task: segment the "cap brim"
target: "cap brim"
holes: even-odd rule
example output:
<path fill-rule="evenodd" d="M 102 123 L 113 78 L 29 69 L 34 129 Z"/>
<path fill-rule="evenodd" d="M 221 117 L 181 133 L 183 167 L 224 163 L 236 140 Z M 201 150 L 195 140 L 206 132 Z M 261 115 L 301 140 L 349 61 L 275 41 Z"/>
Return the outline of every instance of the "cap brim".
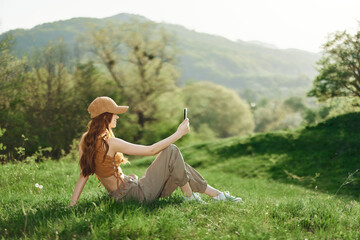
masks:
<path fill-rule="evenodd" d="M 124 113 L 128 111 L 129 106 L 119 106 L 117 107 L 116 108 L 116 114 L 120 114 Z"/>

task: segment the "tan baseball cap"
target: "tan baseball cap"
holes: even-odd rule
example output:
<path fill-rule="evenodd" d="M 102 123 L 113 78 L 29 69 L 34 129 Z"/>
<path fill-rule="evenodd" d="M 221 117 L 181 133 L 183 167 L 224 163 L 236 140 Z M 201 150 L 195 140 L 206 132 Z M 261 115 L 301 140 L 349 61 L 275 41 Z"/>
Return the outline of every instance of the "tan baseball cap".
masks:
<path fill-rule="evenodd" d="M 109 97 L 105 96 L 97 97 L 97 98 L 91 102 L 88 108 L 88 112 L 90 113 L 91 118 L 94 118 L 99 115 L 103 113 L 107 112 L 115 114 L 120 114 L 124 113 L 128 110 L 129 106 L 118 106 L 115 102 L 114 100 Z"/>

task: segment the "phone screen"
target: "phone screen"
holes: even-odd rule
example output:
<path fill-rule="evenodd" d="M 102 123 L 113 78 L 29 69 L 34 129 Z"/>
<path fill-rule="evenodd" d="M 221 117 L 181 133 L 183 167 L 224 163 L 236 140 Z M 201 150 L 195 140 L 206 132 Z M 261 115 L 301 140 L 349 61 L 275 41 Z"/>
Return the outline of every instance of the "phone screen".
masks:
<path fill-rule="evenodd" d="M 187 108 L 184 108 L 184 119 L 188 118 L 187 117 Z"/>

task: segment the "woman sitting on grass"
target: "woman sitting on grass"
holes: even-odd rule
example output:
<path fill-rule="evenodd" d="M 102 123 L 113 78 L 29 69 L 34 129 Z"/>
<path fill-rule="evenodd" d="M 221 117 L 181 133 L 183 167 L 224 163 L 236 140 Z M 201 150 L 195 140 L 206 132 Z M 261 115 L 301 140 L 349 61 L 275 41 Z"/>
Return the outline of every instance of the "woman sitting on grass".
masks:
<path fill-rule="evenodd" d="M 200 196 L 194 192 L 204 193 L 218 201 L 230 200 L 237 202 L 241 202 L 241 198 L 230 196 L 228 192 L 223 193 L 207 184 L 201 175 L 189 165 L 185 163 L 179 150 L 173 143 L 189 132 L 189 119 L 187 118 L 180 124 L 176 132 L 170 136 L 150 146 L 139 145 L 130 143 L 115 137 L 112 131 L 116 126 L 118 115 L 124 113 L 128 110 L 128 106 L 118 106 L 110 97 L 98 97 L 89 105 L 88 110 L 92 119 L 88 124 L 88 131 L 83 134 L 79 146 L 80 165 L 81 171 L 80 176 L 77 182 L 71 199 L 70 206 L 76 204 L 85 185 L 90 175 L 95 174 L 103 185 L 109 193 L 110 196 L 116 200 L 121 200 L 134 199 L 140 202 L 149 201 L 168 196 L 179 186 L 183 194 L 183 201 L 187 202 L 192 201 L 203 202 Z M 143 177 L 140 179 L 135 175 L 124 175 L 119 165 L 128 161 L 124 158 L 123 153 L 130 155 L 135 155 L 146 156 L 158 154 L 156 158 L 146 171 Z"/>

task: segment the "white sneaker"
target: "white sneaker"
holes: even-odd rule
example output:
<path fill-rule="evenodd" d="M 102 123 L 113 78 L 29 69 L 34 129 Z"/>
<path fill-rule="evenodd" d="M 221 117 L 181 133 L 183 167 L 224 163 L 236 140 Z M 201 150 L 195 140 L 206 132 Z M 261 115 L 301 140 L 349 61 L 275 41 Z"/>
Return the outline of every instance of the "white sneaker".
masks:
<path fill-rule="evenodd" d="M 197 202 L 201 203 L 206 204 L 206 202 L 202 200 L 198 193 L 193 193 L 193 195 L 191 197 L 183 196 L 182 197 L 183 202 Z"/>
<path fill-rule="evenodd" d="M 238 197 L 231 196 L 228 191 L 224 192 L 221 192 L 218 196 L 214 197 L 213 198 L 214 201 L 229 201 L 238 202 L 242 202 L 242 199 Z"/>

